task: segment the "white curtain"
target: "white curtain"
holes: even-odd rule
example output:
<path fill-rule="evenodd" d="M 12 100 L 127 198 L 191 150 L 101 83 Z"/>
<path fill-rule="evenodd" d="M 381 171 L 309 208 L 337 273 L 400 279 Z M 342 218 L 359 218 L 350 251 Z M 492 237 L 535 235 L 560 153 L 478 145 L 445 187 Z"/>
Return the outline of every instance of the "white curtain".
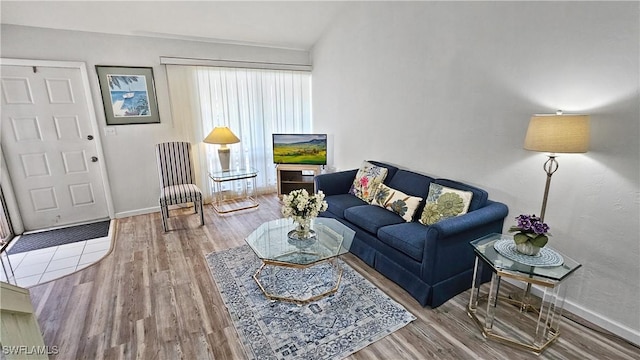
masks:
<path fill-rule="evenodd" d="M 196 167 L 200 170 L 197 176 L 207 199 L 211 199 L 211 188 L 207 173 L 220 170 L 216 145 L 202 143 L 202 139 L 216 126 L 228 126 L 238 137 L 241 143 L 229 145 L 231 152 L 231 168 L 244 168 L 251 167 L 257 170 L 256 189 L 258 193 L 276 192 L 276 174 L 272 150 L 272 133 L 312 133 L 311 102 L 311 72 L 274 70 L 167 65 L 168 82 L 173 119 L 182 134 L 198 150 L 195 157 Z"/>

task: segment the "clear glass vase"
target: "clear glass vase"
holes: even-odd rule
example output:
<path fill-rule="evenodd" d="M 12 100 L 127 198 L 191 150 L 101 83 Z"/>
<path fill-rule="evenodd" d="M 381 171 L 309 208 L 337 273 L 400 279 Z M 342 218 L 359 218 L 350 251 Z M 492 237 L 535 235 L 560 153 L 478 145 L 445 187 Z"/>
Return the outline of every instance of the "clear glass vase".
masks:
<path fill-rule="evenodd" d="M 296 218 L 293 222 L 297 225 L 293 230 L 289 231 L 288 236 L 290 240 L 298 242 L 301 241 L 310 241 L 315 240 L 316 236 L 315 232 L 311 228 L 311 218 Z"/>
<path fill-rule="evenodd" d="M 311 237 L 311 219 L 309 218 L 303 218 L 299 220 L 298 219 L 297 225 L 295 230 L 297 238 L 300 239 L 307 239 Z"/>

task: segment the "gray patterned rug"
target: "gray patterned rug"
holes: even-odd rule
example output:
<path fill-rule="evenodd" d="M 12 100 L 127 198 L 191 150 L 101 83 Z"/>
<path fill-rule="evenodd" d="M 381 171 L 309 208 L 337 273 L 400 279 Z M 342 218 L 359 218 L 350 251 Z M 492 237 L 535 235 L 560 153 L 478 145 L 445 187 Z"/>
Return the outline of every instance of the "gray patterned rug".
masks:
<path fill-rule="evenodd" d="M 247 244 L 243 246 L 209 254 L 206 257 L 211 272 L 233 321 L 235 327 L 247 355 L 251 359 L 336 359 L 343 358 L 403 327 L 415 319 L 413 315 L 346 264 L 340 261 L 343 270 L 342 281 L 337 293 L 306 305 L 298 305 L 286 302 L 268 300 L 256 284 L 252 276 L 262 263 Z M 308 276 L 319 277 L 325 272 L 317 269 Z M 290 281 L 292 276 L 285 276 L 278 281 Z"/>

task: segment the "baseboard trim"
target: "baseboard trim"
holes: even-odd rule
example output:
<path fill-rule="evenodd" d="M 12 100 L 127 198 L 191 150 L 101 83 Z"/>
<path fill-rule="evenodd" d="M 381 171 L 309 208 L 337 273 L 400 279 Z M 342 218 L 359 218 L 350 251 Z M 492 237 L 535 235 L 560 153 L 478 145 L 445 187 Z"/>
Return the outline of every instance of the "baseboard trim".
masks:
<path fill-rule="evenodd" d="M 565 300 L 565 304 L 564 309 L 569 312 L 582 318 L 638 346 L 640 346 L 640 331 L 632 329 L 625 325 L 605 317 L 569 300 Z"/>
<path fill-rule="evenodd" d="M 124 218 L 133 216 L 142 215 L 158 212 L 160 212 L 160 206 L 152 207 L 121 212 L 115 214 L 115 218 Z M 169 205 L 169 210 L 173 210 L 181 208 L 189 207 L 193 207 L 193 203 L 186 203 L 184 204 L 174 205 Z M 206 201 L 203 205 L 207 205 Z M 190 205 L 184 205 L 186 204 Z"/>
<path fill-rule="evenodd" d="M 117 218 L 123 218 L 140 215 L 143 215 L 160 211 L 160 206 L 155 206 L 157 207 L 152 207 L 122 212 L 119 212 L 115 214 L 116 219 Z"/>
<path fill-rule="evenodd" d="M 634 344 L 640 347 L 640 331 L 628 327 L 591 310 L 584 307 L 570 300 L 565 299 L 564 310 L 573 314 L 581 318 Z M 532 294 L 539 297 L 542 297 L 544 291 L 534 286 L 532 289 Z M 502 279 L 518 287 L 522 286 L 522 283 L 511 279 L 504 278 Z"/>

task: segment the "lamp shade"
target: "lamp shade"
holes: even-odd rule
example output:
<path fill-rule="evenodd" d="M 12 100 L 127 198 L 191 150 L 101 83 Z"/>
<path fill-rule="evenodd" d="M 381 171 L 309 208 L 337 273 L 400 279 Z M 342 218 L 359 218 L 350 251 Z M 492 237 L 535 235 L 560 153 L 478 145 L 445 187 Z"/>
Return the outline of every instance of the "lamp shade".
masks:
<path fill-rule="evenodd" d="M 551 114 L 549 115 L 535 115 L 531 118 L 525 138 L 524 149 L 534 151 L 554 153 L 584 153 L 588 151 L 590 134 L 589 119 L 588 115 Z"/>
<path fill-rule="evenodd" d="M 222 145 L 237 143 L 241 140 L 227 127 L 215 127 L 203 141 L 206 143 L 215 144 L 224 144 Z"/>

